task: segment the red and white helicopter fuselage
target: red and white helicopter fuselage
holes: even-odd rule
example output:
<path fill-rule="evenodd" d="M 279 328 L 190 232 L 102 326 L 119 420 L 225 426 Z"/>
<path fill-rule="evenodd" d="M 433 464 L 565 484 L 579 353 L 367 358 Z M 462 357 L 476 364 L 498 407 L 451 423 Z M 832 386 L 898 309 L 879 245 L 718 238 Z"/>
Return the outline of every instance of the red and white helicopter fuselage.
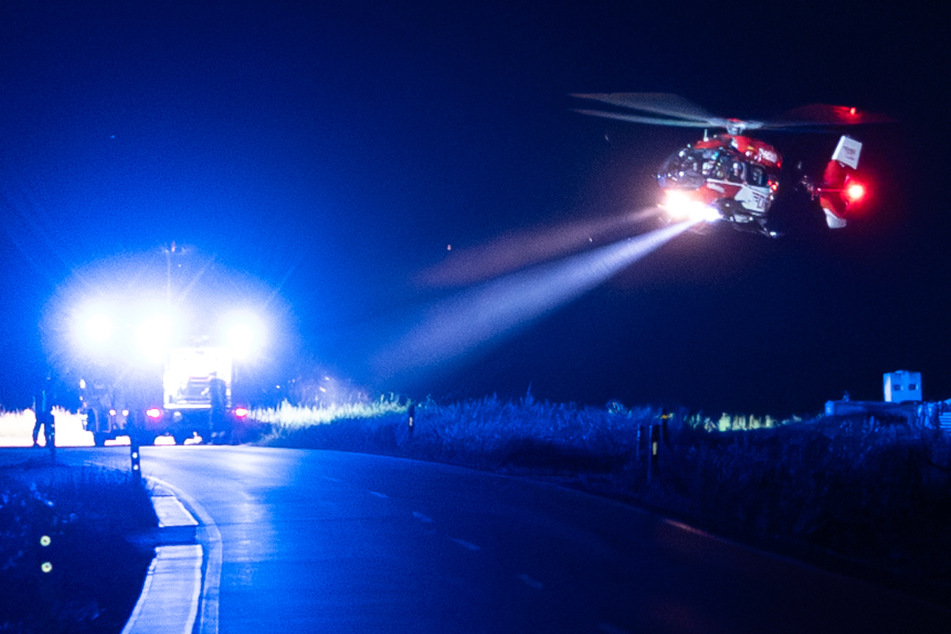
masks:
<path fill-rule="evenodd" d="M 661 205 L 673 220 L 713 220 L 722 219 L 760 231 L 768 232 L 766 226 L 767 214 L 778 189 L 782 157 L 774 147 L 762 141 L 739 135 L 721 134 L 687 146 L 672 155 L 664 164 L 657 175 L 658 182 L 666 195 Z"/>
<path fill-rule="evenodd" d="M 853 108 L 815 104 L 790 111 L 776 121 L 749 121 L 717 117 L 679 96 L 662 93 L 599 93 L 573 95 L 578 98 L 597 101 L 610 106 L 609 110 L 579 109 L 581 113 L 637 123 L 681 127 L 725 129 L 727 133 L 705 138 L 679 150 L 669 157 L 656 176 L 664 195 L 661 206 L 673 220 L 726 221 L 738 229 L 755 231 L 773 237 L 779 235 L 769 213 L 780 193 L 785 201 L 806 197 L 797 214 L 806 218 L 820 211 L 830 229 L 845 228 L 856 204 L 866 195 L 865 187 L 855 176 L 863 144 L 844 134 L 821 175 L 809 176 L 797 170 L 783 170 L 783 157 L 773 145 L 745 135 L 746 130 L 810 131 L 891 121 L 883 115 L 861 112 Z"/>

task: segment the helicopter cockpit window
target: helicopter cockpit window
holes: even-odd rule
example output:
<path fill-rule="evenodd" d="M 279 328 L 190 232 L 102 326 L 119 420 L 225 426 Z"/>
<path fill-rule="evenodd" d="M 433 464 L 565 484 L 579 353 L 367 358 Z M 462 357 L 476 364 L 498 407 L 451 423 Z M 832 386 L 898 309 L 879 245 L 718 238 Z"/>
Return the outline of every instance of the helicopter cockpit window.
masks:
<path fill-rule="evenodd" d="M 733 161 L 730 168 L 727 178 L 732 182 L 736 182 L 740 183 L 744 182 L 745 164 L 740 161 Z"/>
<path fill-rule="evenodd" d="M 712 177 L 718 162 L 719 153 L 713 150 L 706 150 L 701 153 L 702 162 L 701 171 L 702 175 L 706 178 Z"/>
<path fill-rule="evenodd" d="M 663 187 L 674 187 L 688 189 L 695 189 L 703 185 L 705 179 L 701 174 L 704 158 L 702 151 L 686 147 L 670 157 L 658 173 L 658 179 Z"/>
<path fill-rule="evenodd" d="M 767 186 L 768 180 L 765 169 L 761 166 L 753 164 L 749 164 L 747 172 L 747 178 L 750 185 L 757 186 Z"/>
<path fill-rule="evenodd" d="M 717 159 L 712 176 L 716 179 L 721 180 L 725 180 L 730 176 L 733 165 L 733 162 L 731 158 L 728 154 L 722 154 L 717 157 Z"/>

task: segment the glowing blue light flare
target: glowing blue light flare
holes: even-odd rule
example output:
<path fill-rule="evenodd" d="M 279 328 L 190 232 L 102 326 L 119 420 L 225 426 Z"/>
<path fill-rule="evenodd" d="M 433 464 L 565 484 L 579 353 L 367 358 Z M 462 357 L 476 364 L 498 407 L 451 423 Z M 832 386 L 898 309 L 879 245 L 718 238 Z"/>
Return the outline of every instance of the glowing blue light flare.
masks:
<path fill-rule="evenodd" d="M 80 334 L 82 342 L 86 345 L 100 345 L 108 342 L 111 338 L 115 329 L 115 325 L 111 317 L 105 312 L 93 311 L 83 317 Z"/>
<path fill-rule="evenodd" d="M 136 328 L 134 334 L 136 346 L 143 360 L 149 363 L 161 363 L 164 359 L 165 354 L 173 339 L 174 333 L 174 321 L 171 315 L 164 313 L 156 313 L 146 317 Z"/>
<path fill-rule="evenodd" d="M 223 322 L 225 337 L 228 347 L 236 360 L 249 360 L 257 355 L 265 345 L 266 327 L 261 317 L 251 311 L 237 311 L 228 315 Z"/>

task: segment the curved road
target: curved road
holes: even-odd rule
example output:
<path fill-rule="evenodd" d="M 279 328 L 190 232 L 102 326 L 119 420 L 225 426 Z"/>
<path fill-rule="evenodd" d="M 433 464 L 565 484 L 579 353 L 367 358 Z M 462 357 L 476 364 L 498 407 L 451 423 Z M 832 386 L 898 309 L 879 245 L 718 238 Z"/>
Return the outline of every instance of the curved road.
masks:
<path fill-rule="evenodd" d="M 724 632 L 951 632 L 949 613 L 905 595 L 718 540 L 634 508 L 559 488 L 450 467 L 391 458 L 333 452 L 235 447 L 145 447 L 142 453 L 143 472 L 178 489 L 206 523 L 204 551 L 220 564 L 218 607 L 205 605 L 204 631 L 239 632 Z M 64 449 L 60 460 L 128 466 L 128 449 Z M 213 560 L 210 575 L 219 567 Z"/>

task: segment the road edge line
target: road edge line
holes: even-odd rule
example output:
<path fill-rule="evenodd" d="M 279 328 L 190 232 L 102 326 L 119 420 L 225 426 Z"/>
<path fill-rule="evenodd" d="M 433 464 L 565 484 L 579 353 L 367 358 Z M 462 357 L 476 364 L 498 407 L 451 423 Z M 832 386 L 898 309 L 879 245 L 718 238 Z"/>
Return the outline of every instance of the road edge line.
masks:
<path fill-rule="evenodd" d="M 197 517 L 199 523 L 195 536 L 201 546 L 204 555 L 201 570 L 200 610 L 197 619 L 192 628 L 192 634 L 218 634 L 219 597 L 222 557 L 221 535 L 214 520 L 201 504 L 170 483 L 151 476 L 143 476 L 153 490 L 157 487 L 167 490 L 181 502 L 190 513 Z M 151 587 L 151 567 L 140 600 L 141 603 Z M 131 616 L 129 622 L 123 630 L 123 634 L 127 634 L 129 626 L 134 621 Z M 132 616 L 133 618 L 139 610 L 138 602 Z"/>

